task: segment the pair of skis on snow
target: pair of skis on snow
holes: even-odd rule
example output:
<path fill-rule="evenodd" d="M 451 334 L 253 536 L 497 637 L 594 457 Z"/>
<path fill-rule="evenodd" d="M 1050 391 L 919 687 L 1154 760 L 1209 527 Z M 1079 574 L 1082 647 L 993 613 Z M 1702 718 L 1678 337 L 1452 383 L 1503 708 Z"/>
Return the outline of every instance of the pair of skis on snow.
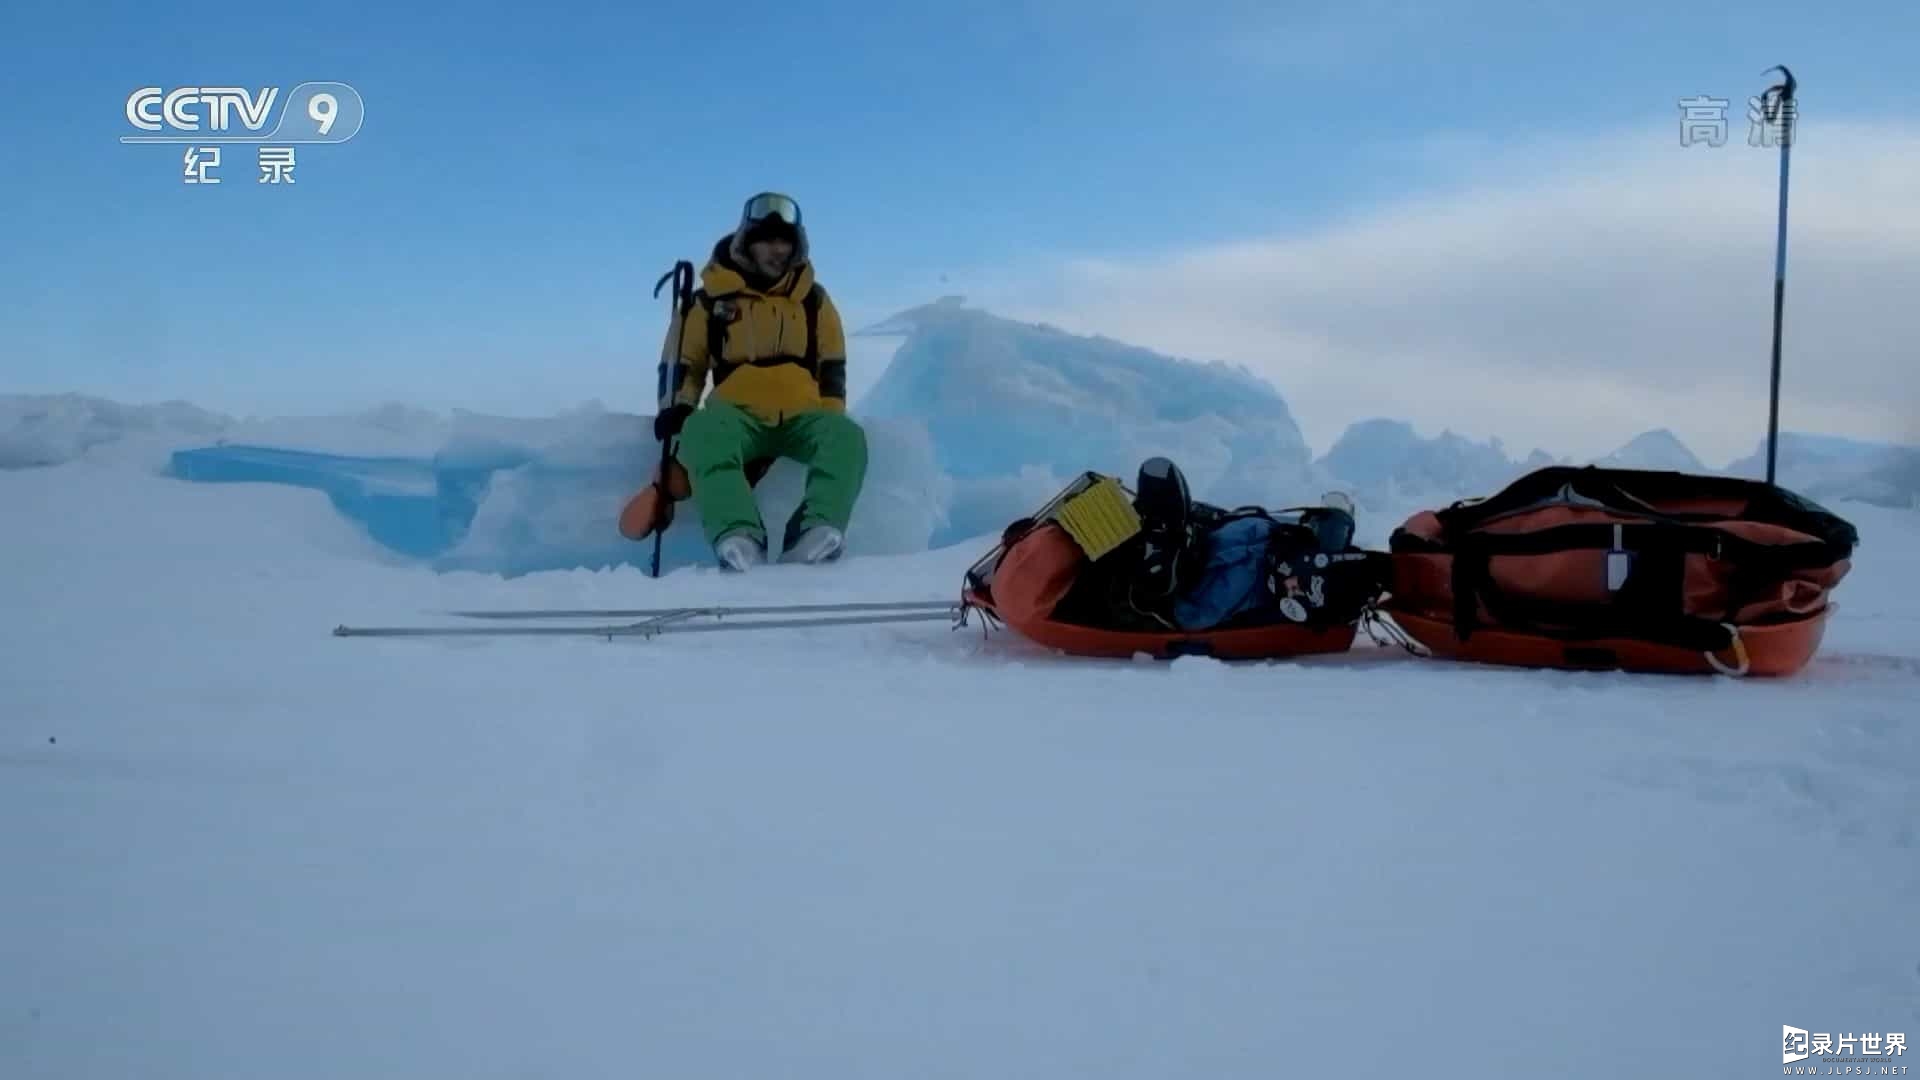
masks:
<path fill-rule="evenodd" d="M 658 635 L 742 630 L 872 625 L 943 620 L 959 625 L 965 623 L 961 602 L 950 600 L 928 600 L 629 609 L 517 609 L 452 611 L 446 615 L 474 621 L 474 625 L 428 626 L 337 626 L 333 632 L 336 637 L 460 637 L 543 636 L 647 639 Z"/>

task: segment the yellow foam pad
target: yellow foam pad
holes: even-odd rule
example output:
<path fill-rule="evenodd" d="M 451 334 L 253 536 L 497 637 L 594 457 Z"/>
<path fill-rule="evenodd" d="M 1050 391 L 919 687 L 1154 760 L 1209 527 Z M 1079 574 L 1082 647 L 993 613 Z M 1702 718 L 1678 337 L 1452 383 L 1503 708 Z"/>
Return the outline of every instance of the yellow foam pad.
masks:
<path fill-rule="evenodd" d="M 1063 527 L 1090 559 L 1097 560 L 1141 532 L 1142 522 L 1129 497 L 1116 479 L 1103 477 L 1086 489 L 1066 500 L 1054 514 L 1054 520 Z"/>

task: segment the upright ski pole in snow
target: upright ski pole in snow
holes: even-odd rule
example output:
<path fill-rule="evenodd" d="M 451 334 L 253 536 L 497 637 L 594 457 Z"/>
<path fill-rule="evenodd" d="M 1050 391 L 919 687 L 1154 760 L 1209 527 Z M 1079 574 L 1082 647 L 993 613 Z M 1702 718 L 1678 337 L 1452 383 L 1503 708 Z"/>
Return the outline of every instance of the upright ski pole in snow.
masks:
<path fill-rule="evenodd" d="M 1787 227 L 1788 190 L 1790 150 L 1796 128 L 1795 78 L 1785 66 L 1778 66 L 1768 71 L 1780 71 L 1784 77 L 1782 82 L 1768 89 L 1761 98 L 1764 123 L 1779 125 L 1780 161 L 1776 250 L 1776 270 L 1773 298 L 1770 405 L 1768 430 L 1766 482 L 1770 485 L 1775 483 L 1776 471 L 1781 373 L 1781 345 Z"/>
<path fill-rule="evenodd" d="M 686 321 L 694 305 L 694 268 L 691 262 L 681 260 L 657 282 L 653 294 L 657 299 L 662 288 L 671 280 L 673 287 L 673 313 L 675 332 L 668 356 L 662 358 L 658 409 L 665 411 L 677 395 L 680 378 L 680 356 Z M 669 436 L 661 439 L 660 463 L 655 483 L 665 518 L 655 532 L 650 569 L 651 576 L 659 578 L 663 536 L 671 520 L 672 496 L 667 486 L 668 472 L 673 463 L 676 448 L 675 437 Z"/>

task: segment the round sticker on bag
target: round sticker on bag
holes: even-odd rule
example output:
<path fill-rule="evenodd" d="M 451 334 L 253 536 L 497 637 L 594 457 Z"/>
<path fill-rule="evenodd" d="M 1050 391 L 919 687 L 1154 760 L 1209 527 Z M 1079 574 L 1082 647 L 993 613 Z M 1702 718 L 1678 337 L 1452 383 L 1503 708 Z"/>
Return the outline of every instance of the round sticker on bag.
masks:
<path fill-rule="evenodd" d="M 1288 619 L 1297 622 L 1305 622 L 1308 617 L 1307 609 L 1297 600 L 1290 596 L 1281 600 L 1279 605 L 1282 612 Z"/>

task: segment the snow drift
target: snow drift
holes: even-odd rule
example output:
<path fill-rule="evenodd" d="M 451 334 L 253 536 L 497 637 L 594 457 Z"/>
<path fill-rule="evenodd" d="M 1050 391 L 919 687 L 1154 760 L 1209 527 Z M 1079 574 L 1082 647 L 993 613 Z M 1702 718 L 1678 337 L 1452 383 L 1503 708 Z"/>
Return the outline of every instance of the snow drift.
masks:
<path fill-rule="evenodd" d="M 1667 429 L 1657 429 L 1639 435 L 1616 451 L 1595 463 L 1606 467 L 1700 473 L 1707 471 L 1706 467 L 1674 433 Z"/>
<path fill-rule="evenodd" d="M 938 466 L 955 485 L 940 543 L 995 532 L 1087 468 L 1130 478 L 1142 460 L 1159 454 L 1179 462 L 1197 497 L 1224 504 L 1292 504 L 1317 498 L 1326 478 L 1311 467 L 1311 454 L 1285 400 L 1273 386 L 1239 367 L 1182 360 L 1107 339 L 1006 320 L 949 300 L 903 312 L 862 335 L 898 336 L 902 342 L 877 384 L 857 405 L 860 416 L 926 426 Z"/>
<path fill-rule="evenodd" d="M 232 426 L 231 420 L 180 401 L 150 405 L 128 405 L 83 395 L 0 395 L 0 470 L 56 465 L 81 457 L 94 449 L 148 436 L 174 441 L 213 437 Z"/>
<path fill-rule="evenodd" d="M 1200 498 L 1224 505 L 1300 505 L 1333 488 L 1348 490 L 1369 512 L 1391 518 L 1418 507 L 1488 493 L 1556 458 L 1541 449 L 1516 461 L 1496 438 L 1481 443 L 1449 431 L 1426 439 L 1401 420 L 1375 419 L 1355 424 L 1316 462 L 1282 394 L 1242 368 L 1181 360 L 1114 341 L 1004 320 L 950 298 L 893 317 L 852 337 L 862 393 L 852 409 L 869 434 L 871 470 L 848 537 L 851 555 L 902 554 L 974 540 L 1025 514 L 1086 468 L 1128 477 L 1147 456 L 1178 460 Z M 627 542 L 613 528 L 621 504 L 651 476 L 658 454 L 647 415 L 612 411 L 596 403 L 543 419 L 457 413 L 447 416 L 396 403 L 355 416 L 233 419 L 180 402 L 135 406 L 76 395 L 0 397 L 0 469 L 45 466 L 79 458 L 135 460 L 195 482 L 281 484 L 317 492 L 391 556 L 441 569 L 503 573 L 645 564 L 652 545 Z M 1909 507 L 1920 498 L 1920 450 L 1788 434 L 1782 444 L 1782 482 L 1816 499 Z M 1672 433 L 1652 431 L 1603 461 L 1653 468 L 1698 468 L 1699 462 Z M 765 519 L 780 523 L 800 499 L 803 470 L 783 460 L 761 485 Z M 664 542 L 663 563 L 676 566 L 710 557 L 693 513 L 681 513 Z M 1762 469 L 1758 455 L 1728 470 L 1751 477 Z"/>
<path fill-rule="evenodd" d="M 1511 457 L 1498 437 L 1479 442 L 1448 430 L 1425 438 L 1404 421 L 1380 418 L 1353 423 L 1315 465 L 1333 482 L 1353 493 L 1362 506 L 1393 509 L 1415 502 L 1443 501 L 1491 493 L 1526 473 L 1548 465 L 1575 463 L 1537 448 L 1524 458 Z M 1783 486 L 1821 502 L 1853 501 L 1904 509 L 1920 506 L 1920 449 L 1825 435 L 1783 432 L 1780 437 L 1777 478 Z M 1759 479 L 1765 477 L 1765 441 L 1761 438 L 1753 453 L 1717 470 L 1704 464 L 1672 430 L 1658 429 L 1639 434 L 1611 453 L 1587 462 L 1605 467 L 1669 471 Z"/>
<path fill-rule="evenodd" d="M 1522 473 L 1556 462 L 1538 449 L 1522 463 L 1509 458 L 1499 438 L 1479 443 L 1448 430 L 1431 439 L 1419 436 L 1408 422 L 1376 418 L 1351 425 L 1317 463 L 1337 484 L 1351 493 L 1361 505 L 1376 508 L 1398 508 L 1413 500 L 1448 500 L 1468 494 L 1484 494 L 1504 486 Z"/>
<path fill-rule="evenodd" d="M 1920 448 L 1861 441 L 1834 436 L 1782 432 L 1776 465 L 1776 481 L 1814 499 L 1851 499 L 1889 507 L 1920 508 Z M 1757 478 L 1766 476 L 1766 445 L 1762 441 L 1752 454 L 1729 465 L 1728 473 Z"/>
<path fill-rule="evenodd" d="M 1326 488 L 1285 402 L 1272 387 L 1239 369 L 1181 361 L 1119 343 L 1015 323 L 950 302 L 905 312 L 856 340 L 856 355 L 873 356 L 876 343 L 894 348 L 882 373 L 853 405 L 871 444 L 869 475 L 848 536 L 852 556 L 924 551 L 997 532 L 1088 467 L 1130 476 L 1142 459 L 1163 454 L 1179 460 L 1202 498 L 1234 503 L 1306 501 Z M 659 456 L 647 415 L 615 412 L 594 404 L 548 419 L 517 419 L 457 412 L 448 420 L 397 405 L 356 417 L 234 421 L 196 410 L 142 409 L 72 397 L 58 400 L 14 399 L 13 458 L 24 464 L 52 464 L 134 434 L 126 454 L 168 445 L 165 469 L 176 478 L 199 482 L 283 484 L 317 491 L 389 552 L 445 569 L 519 574 L 546 569 L 642 565 L 652 547 L 623 540 L 612 527 L 623 501 L 650 478 Z M 776 524 L 799 502 L 804 470 L 782 460 L 760 486 L 763 515 Z M 679 514 L 663 545 L 663 565 L 708 559 L 695 516 Z"/>
<path fill-rule="evenodd" d="M 321 490 L 339 512 L 362 525 L 373 539 L 400 555 L 427 560 L 437 569 L 523 574 L 540 570 L 638 565 L 650 557 L 652 547 L 626 541 L 612 527 L 622 505 L 652 475 L 660 449 L 651 434 L 651 418 L 590 407 L 552 418 L 532 420 L 455 413 L 442 445 L 427 455 L 370 457 L 227 443 L 173 453 L 170 473 L 189 481 L 276 483 Z M 926 550 L 939 521 L 942 487 L 922 432 L 909 425 L 868 424 L 872 460 L 867 485 L 850 530 L 855 554 L 889 554 Z M 764 479 L 759 494 L 769 521 L 783 521 L 800 500 L 804 470 L 784 460 Z M 663 540 L 663 567 L 707 558 L 695 514 L 683 513 Z"/>

